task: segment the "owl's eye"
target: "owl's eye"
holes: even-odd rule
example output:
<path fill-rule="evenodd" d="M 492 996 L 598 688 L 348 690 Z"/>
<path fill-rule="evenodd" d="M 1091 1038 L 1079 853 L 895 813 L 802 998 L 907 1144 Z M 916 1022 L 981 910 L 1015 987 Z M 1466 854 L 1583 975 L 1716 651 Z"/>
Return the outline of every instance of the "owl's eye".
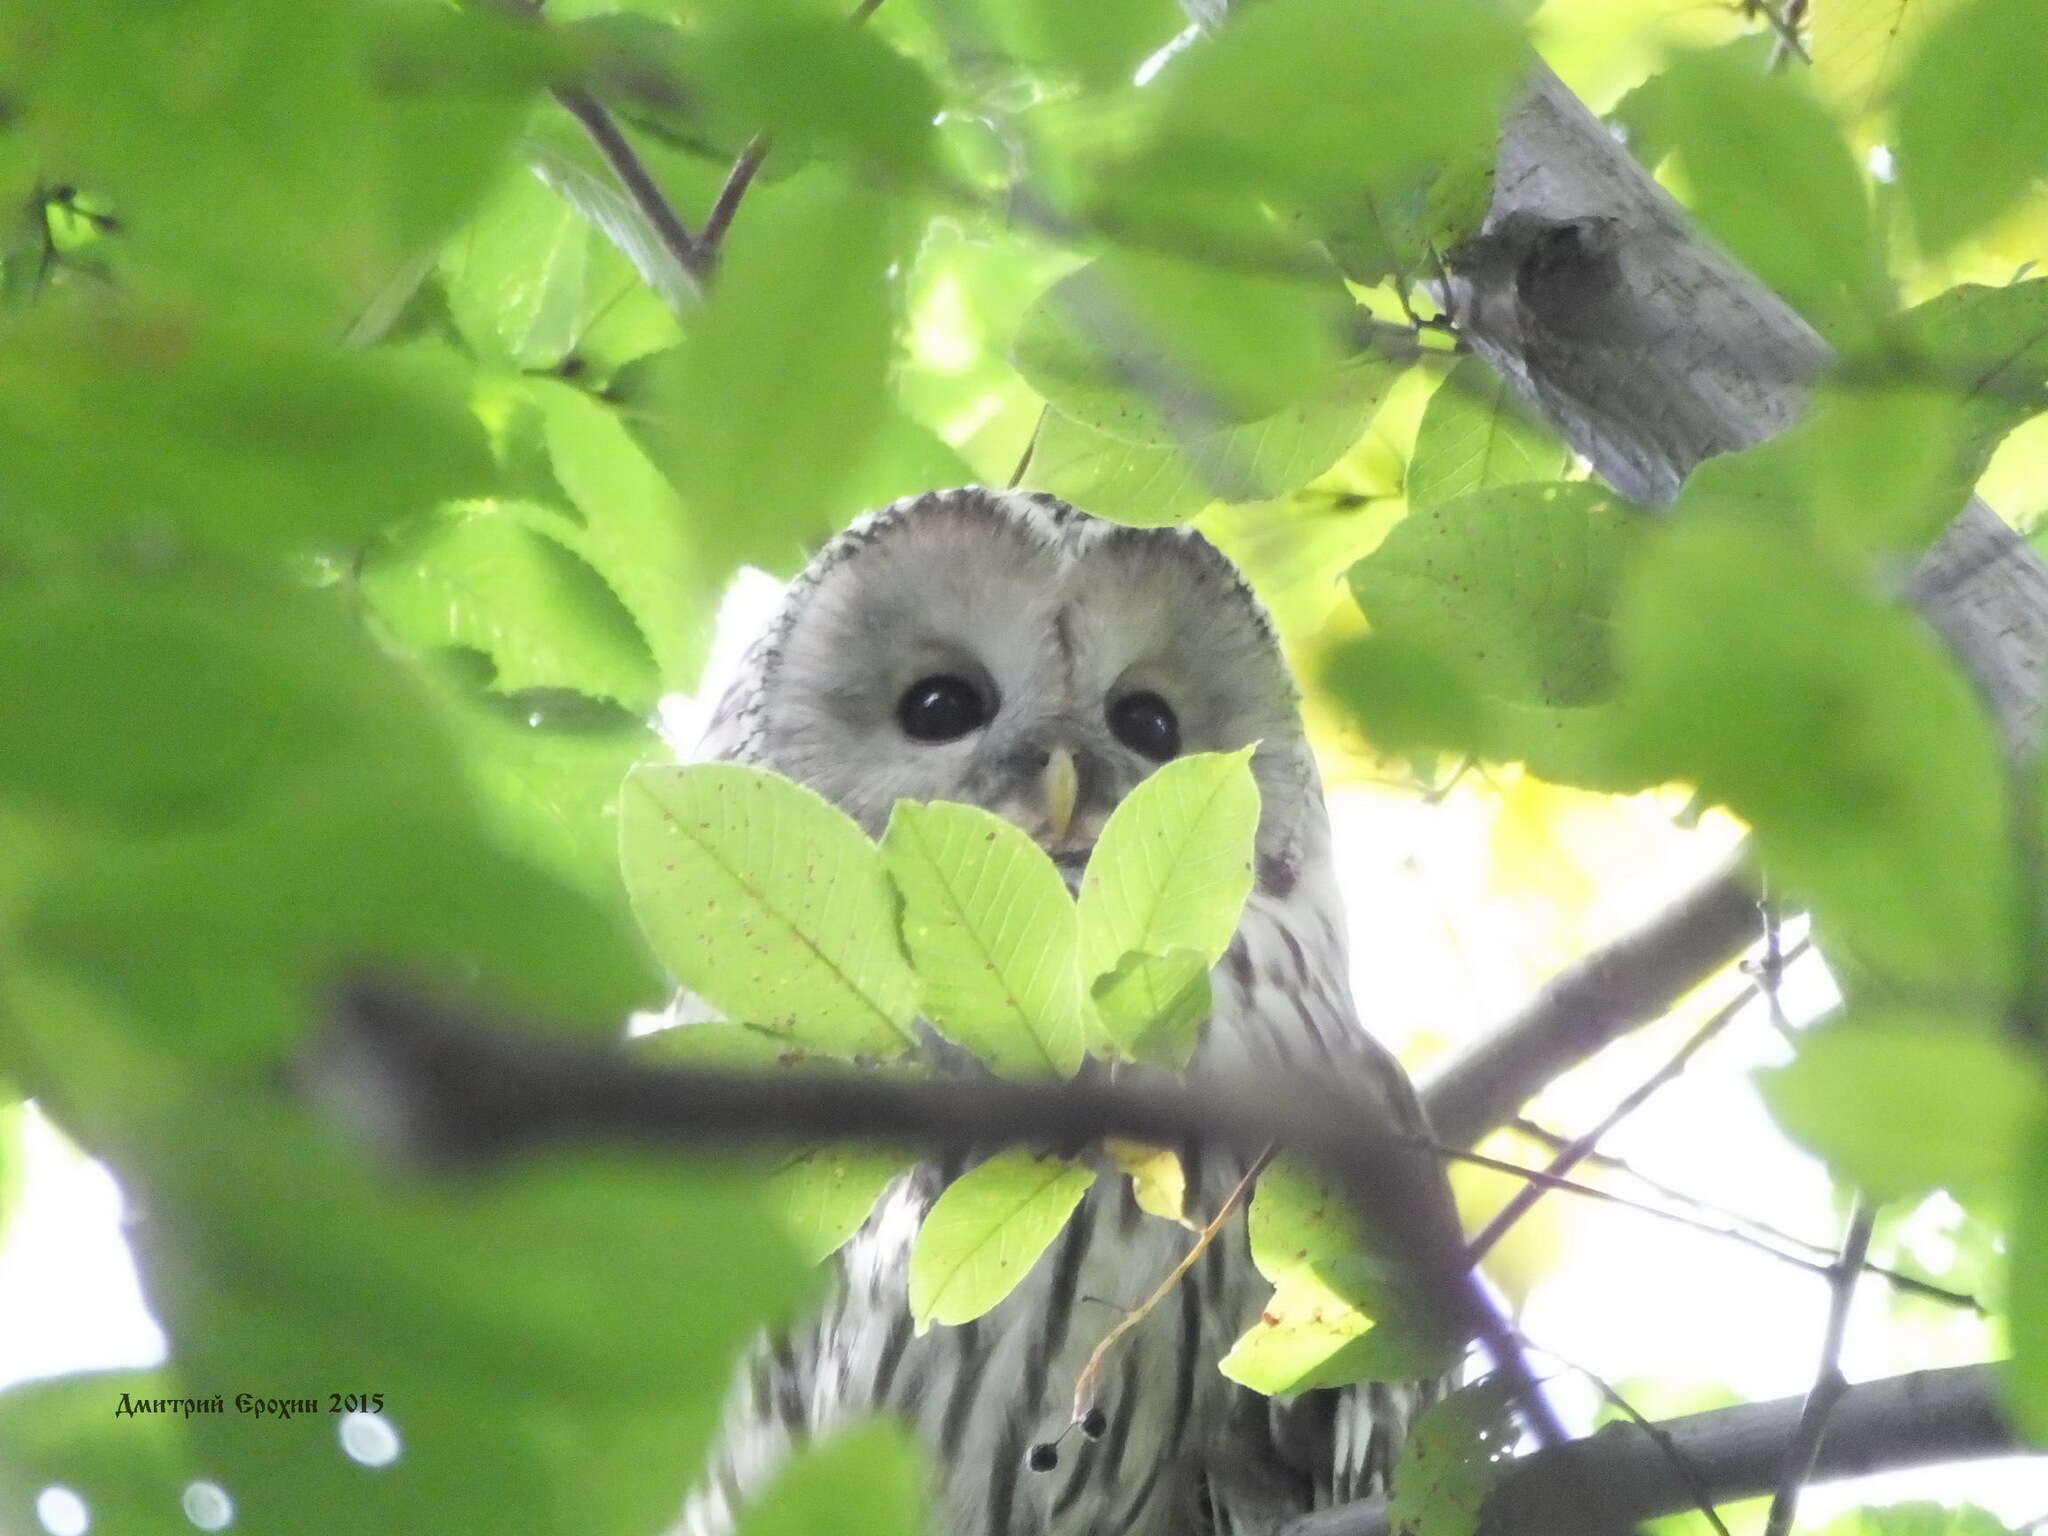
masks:
<path fill-rule="evenodd" d="M 1127 747 L 1156 762 L 1164 762 L 1178 755 L 1181 748 L 1179 725 L 1175 713 L 1161 697 L 1149 691 L 1141 691 L 1123 696 L 1110 706 L 1107 717 L 1112 733 Z"/>
<path fill-rule="evenodd" d="M 943 674 L 924 677 L 908 686 L 896 705 L 898 722 L 907 736 L 916 741 L 935 743 L 956 740 L 985 724 L 991 715 L 990 707 L 982 692 L 963 678 Z"/>

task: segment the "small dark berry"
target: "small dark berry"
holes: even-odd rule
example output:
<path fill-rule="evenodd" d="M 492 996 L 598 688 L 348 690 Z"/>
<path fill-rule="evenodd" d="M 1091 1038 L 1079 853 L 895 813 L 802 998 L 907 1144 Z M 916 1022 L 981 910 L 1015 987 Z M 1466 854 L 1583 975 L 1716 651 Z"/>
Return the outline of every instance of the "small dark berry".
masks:
<path fill-rule="evenodd" d="M 1079 1422 L 1079 1427 L 1084 1435 L 1092 1440 L 1100 1439 L 1107 1429 L 1107 1419 L 1105 1413 L 1098 1407 L 1093 1407 L 1086 1412 Z"/>
<path fill-rule="evenodd" d="M 1036 1472 L 1043 1472 L 1053 1470 L 1058 1465 L 1058 1454 L 1057 1447 L 1048 1441 L 1032 1445 L 1028 1453 L 1027 1465 L 1030 1470 Z"/>

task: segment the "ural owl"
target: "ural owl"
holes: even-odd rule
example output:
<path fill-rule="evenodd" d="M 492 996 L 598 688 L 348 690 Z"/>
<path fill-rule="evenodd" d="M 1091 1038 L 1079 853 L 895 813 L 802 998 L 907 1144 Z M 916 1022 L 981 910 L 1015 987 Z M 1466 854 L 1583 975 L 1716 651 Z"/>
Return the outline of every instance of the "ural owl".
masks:
<path fill-rule="evenodd" d="M 1420 1131 L 1421 1114 L 1399 1065 L 1360 1028 L 1347 987 L 1346 942 L 1319 782 L 1271 622 L 1229 560 L 1191 530 L 1140 530 L 1102 522 L 1048 496 L 971 488 L 913 496 L 866 516 L 820 552 L 796 582 L 713 717 L 701 755 L 764 765 L 810 786 L 879 836 L 897 799 L 966 801 L 1008 817 L 1031 834 L 1075 880 L 1111 809 L 1148 773 L 1181 753 L 1259 746 L 1251 764 L 1262 798 L 1253 889 L 1233 943 L 1212 977 L 1213 1009 L 1195 1059 L 1199 1070 L 1345 1072 L 1386 1127 Z M 793 1446 L 841 1421 L 877 1411 L 900 1414 L 924 1441 L 936 1478 L 930 1524 L 948 1536 L 1128 1536 L 1245 1531 L 1382 1485 L 1410 1414 L 1429 1389 L 1356 1388 L 1269 1401 L 1230 1383 L 1216 1366 L 1268 1296 L 1238 1219 L 1108 1359 L 1091 1434 L 1066 1437 L 1076 1377 L 1096 1344 L 1187 1252 L 1189 1233 L 1139 1211 L 1126 1179 L 1101 1179 L 1017 1290 L 978 1321 L 915 1335 L 907 1299 L 907 1256 L 922 1215 L 956 1169 L 925 1168 L 897 1183 L 841 1255 L 838 1288 L 819 1318 L 761 1347 L 742 1376 L 713 1466 L 685 1513 L 689 1536 L 720 1534 Z M 1189 1167 L 1189 1204 L 1213 1213 L 1244 1169 Z M 1456 1240 L 1448 1185 L 1433 1214 Z"/>

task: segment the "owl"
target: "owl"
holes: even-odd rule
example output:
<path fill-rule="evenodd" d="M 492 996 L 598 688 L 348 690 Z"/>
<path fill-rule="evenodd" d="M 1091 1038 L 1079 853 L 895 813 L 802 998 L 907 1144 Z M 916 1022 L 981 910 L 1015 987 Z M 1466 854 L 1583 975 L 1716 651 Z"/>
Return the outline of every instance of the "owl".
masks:
<path fill-rule="evenodd" d="M 1011 819 L 1075 881 L 1110 812 L 1144 777 L 1179 754 L 1257 748 L 1251 766 L 1262 797 L 1252 894 L 1212 983 L 1213 1007 L 1193 1062 L 1200 1071 L 1346 1073 L 1385 1128 L 1420 1132 L 1423 1118 L 1402 1069 L 1359 1025 L 1348 990 L 1345 932 L 1319 781 L 1272 624 L 1232 563 L 1192 530 L 1114 526 L 1046 495 L 969 488 L 912 496 L 868 515 L 823 549 L 795 582 L 712 718 L 701 755 L 765 766 L 813 788 L 878 837 L 898 799 L 966 801 Z M 1075 1380 L 1096 1345 L 1188 1252 L 1188 1231 L 1140 1212 L 1127 1179 L 1101 1178 L 1017 1290 L 977 1321 L 916 1334 L 907 1300 L 908 1255 L 924 1213 L 958 1168 L 925 1167 L 897 1182 L 839 1257 L 835 1287 L 820 1316 L 760 1346 L 742 1370 L 712 1464 L 683 1517 L 688 1536 L 720 1536 L 792 1448 L 844 1421 L 877 1413 L 900 1415 L 923 1441 L 935 1476 L 930 1526 L 948 1536 L 1127 1536 L 1246 1531 L 1383 1485 L 1408 1419 L 1431 1389 L 1354 1388 L 1271 1401 L 1233 1385 L 1216 1366 L 1271 1292 L 1254 1268 L 1240 1218 L 1107 1358 L 1095 1411 L 1070 1435 Z M 1184 1149 L 1191 1216 L 1214 1213 L 1245 1168 Z M 1455 1217 L 1442 1175 L 1436 1219 L 1455 1243 Z"/>

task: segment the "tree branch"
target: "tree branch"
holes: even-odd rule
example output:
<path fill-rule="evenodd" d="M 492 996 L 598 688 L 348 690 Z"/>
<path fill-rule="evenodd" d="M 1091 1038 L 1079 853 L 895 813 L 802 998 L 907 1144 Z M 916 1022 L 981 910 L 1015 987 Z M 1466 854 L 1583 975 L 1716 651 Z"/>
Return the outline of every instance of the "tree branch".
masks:
<path fill-rule="evenodd" d="M 602 1140 L 695 1149 L 852 1138 L 955 1155 L 1019 1144 L 1081 1145 L 1111 1135 L 1168 1147 L 1194 1142 L 1235 1151 L 1249 1162 L 1277 1144 L 1320 1164 L 1361 1217 L 1389 1260 L 1485 1349 L 1540 1444 L 1566 1439 L 1509 1323 L 1466 1262 L 1456 1217 L 1444 1200 L 1437 1157 L 1371 1082 L 1329 1073 L 1221 1079 L 1085 1075 L 1068 1082 L 964 1078 L 920 1079 L 861 1072 L 750 1073 L 646 1064 L 609 1049 L 466 1016 L 403 988 L 365 982 L 348 988 L 300 1068 L 308 1092 L 379 1139 L 407 1151 L 456 1163 L 498 1158 L 537 1146 Z"/>
<path fill-rule="evenodd" d="M 612 117 L 594 97 L 578 87 L 560 86 L 553 93 L 557 102 L 581 125 L 634 204 L 676 264 L 693 293 L 701 293 L 705 267 L 703 251 Z"/>
<path fill-rule="evenodd" d="M 1679 999 L 1743 952 L 1762 933 L 1756 893 L 1736 866 L 1731 865 L 1638 930 L 1587 956 L 1551 981 L 1522 1011 L 1477 1041 L 1420 1085 L 1421 1097 L 1437 1136 L 1447 1143 L 1466 1147 L 1507 1122 L 1551 1080 L 1591 1057 L 1624 1034 L 1664 1017 Z"/>
<path fill-rule="evenodd" d="M 1831 1417 L 1848 1387 L 1838 1364 L 1845 1340 L 1849 1310 L 1873 1232 L 1876 1208 L 1859 1196 L 1851 1215 L 1841 1253 L 1833 1273 L 1830 1304 L 1818 1368 L 1786 1451 L 1783 1470 L 1769 1510 L 1764 1536 L 1790 1536 L 1801 1492 L 1812 1476 L 1826 1438 Z"/>
<path fill-rule="evenodd" d="M 1600 1490 L 1599 1514 L 1611 1520 L 1642 1521 L 1696 1508 L 1695 1481 L 1718 1504 L 1771 1492 L 1782 1470 L 1785 1449 L 1801 1416 L 1804 1400 L 1798 1396 L 1706 1412 L 1662 1422 L 1651 1430 L 1619 1421 L 1565 1447 L 1533 1453 L 1513 1466 L 1490 1495 L 1481 1521 L 1482 1536 L 1580 1536 L 1588 1522 L 1587 1488 Z M 1812 1474 L 1817 1481 L 1944 1462 L 2025 1453 L 1999 1406 L 1995 1365 L 1980 1364 L 1920 1372 L 1847 1387 L 1838 1401 Z M 1391 1536 L 1384 1499 L 1374 1498 L 1297 1518 L 1276 1536 Z M 1681 1476 L 1671 1463 L 1675 1451 L 1693 1475 Z"/>

